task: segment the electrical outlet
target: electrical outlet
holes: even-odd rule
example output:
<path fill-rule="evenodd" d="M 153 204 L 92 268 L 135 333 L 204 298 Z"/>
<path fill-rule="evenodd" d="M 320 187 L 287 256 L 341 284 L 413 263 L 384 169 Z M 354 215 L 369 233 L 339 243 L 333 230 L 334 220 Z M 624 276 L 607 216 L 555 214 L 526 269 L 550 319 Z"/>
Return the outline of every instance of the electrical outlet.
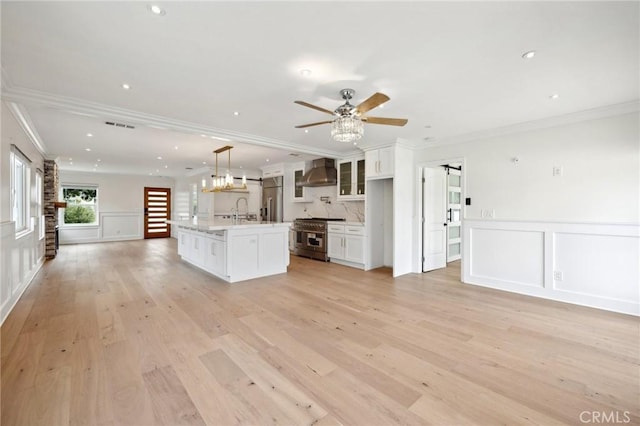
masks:
<path fill-rule="evenodd" d="M 562 176 L 563 172 L 563 170 L 561 166 L 554 166 L 553 169 L 553 176 Z"/>
<path fill-rule="evenodd" d="M 482 209 L 481 212 L 481 217 L 484 218 L 494 218 L 495 216 L 495 210 L 491 209 Z"/>
<path fill-rule="evenodd" d="M 562 271 L 554 271 L 553 274 L 554 281 L 559 281 L 557 282 L 563 281 L 563 275 Z"/>

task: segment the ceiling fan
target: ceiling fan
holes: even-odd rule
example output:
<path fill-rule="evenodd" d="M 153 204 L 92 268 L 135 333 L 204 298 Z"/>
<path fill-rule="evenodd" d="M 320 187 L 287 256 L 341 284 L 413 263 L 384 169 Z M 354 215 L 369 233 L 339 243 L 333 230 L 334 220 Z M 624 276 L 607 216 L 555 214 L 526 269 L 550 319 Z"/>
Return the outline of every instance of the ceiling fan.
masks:
<path fill-rule="evenodd" d="M 363 128 L 362 123 L 381 124 L 386 125 L 403 126 L 409 121 L 405 119 L 364 116 L 363 114 L 390 100 L 388 96 L 378 92 L 356 106 L 353 105 L 349 102 L 355 94 L 355 90 L 351 89 L 342 89 L 339 94 L 346 102 L 333 111 L 302 101 L 293 101 L 297 104 L 304 106 L 335 116 L 332 120 L 328 120 L 295 126 L 295 128 L 305 128 L 318 125 L 327 124 L 332 124 L 332 135 L 335 140 L 346 142 L 350 142 L 361 138 L 363 133 Z"/>

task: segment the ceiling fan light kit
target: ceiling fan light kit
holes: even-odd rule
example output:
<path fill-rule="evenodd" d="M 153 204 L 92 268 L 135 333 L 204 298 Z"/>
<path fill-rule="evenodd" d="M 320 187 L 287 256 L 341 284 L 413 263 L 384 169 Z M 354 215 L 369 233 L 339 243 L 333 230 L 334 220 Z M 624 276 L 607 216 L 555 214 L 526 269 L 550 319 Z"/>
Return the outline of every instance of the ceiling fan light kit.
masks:
<path fill-rule="evenodd" d="M 332 121 L 331 130 L 331 136 L 335 141 L 348 143 L 350 142 L 354 142 L 362 138 L 364 131 L 364 126 L 362 121 L 358 117 L 342 116 Z"/>
<path fill-rule="evenodd" d="M 355 94 L 354 89 L 341 89 L 340 96 L 346 101 L 333 112 L 326 109 L 308 103 L 303 101 L 293 101 L 296 103 L 331 115 L 335 115 L 336 119 L 295 126 L 297 128 L 304 128 L 318 125 L 331 123 L 331 135 L 334 140 L 347 143 L 354 142 L 362 138 L 364 131 L 364 123 L 403 126 L 407 123 L 407 119 L 375 117 L 369 117 L 363 116 L 364 113 L 388 101 L 389 97 L 381 93 L 376 93 L 361 103 L 357 106 L 353 106 L 349 101 Z"/>

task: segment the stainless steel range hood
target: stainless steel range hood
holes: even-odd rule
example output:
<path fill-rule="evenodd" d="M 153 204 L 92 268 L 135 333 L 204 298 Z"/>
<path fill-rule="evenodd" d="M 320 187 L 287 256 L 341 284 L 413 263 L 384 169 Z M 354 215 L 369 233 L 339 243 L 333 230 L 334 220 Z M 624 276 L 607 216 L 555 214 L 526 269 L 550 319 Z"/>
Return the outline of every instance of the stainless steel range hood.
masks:
<path fill-rule="evenodd" d="M 312 161 L 312 167 L 303 176 L 299 182 L 296 182 L 296 186 L 310 187 L 327 186 L 332 186 L 337 185 L 337 171 L 335 167 L 335 159 L 321 158 Z"/>

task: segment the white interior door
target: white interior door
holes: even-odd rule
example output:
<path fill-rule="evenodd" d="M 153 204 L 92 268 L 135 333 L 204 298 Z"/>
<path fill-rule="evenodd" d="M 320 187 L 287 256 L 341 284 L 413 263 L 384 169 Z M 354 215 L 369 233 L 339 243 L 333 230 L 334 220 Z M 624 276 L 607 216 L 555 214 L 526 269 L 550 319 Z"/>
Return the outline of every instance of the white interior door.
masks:
<path fill-rule="evenodd" d="M 441 167 L 436 168 L 423 168 L 423 175 L 424 178 L 423 187 L 423 272 L 446 267 L 447 250 L 446 219 L 447 197 L 447 182 L 445 169 Z"/>

